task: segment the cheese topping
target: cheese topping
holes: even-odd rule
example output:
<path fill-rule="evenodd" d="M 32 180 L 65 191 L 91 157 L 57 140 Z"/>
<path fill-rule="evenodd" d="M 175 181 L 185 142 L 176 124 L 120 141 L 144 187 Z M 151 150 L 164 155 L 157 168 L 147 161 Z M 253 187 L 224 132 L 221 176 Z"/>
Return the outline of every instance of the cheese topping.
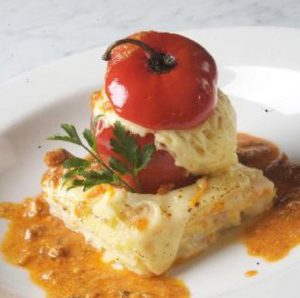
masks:
<path fill-rule="evenodd" d="M 154 274 L 158 275 L 164 272 L 173 264 L 176 259 L 186 258 L 206 248 L 208 244 L 217 239 L 218 232 L 224 228 L 239 224 L 241 220 L 241 213 L 252 215 L 256 215 L 271 206 L 274 195 L 274 188 L 272 183 L 262 175 L 260 170 L 253 169 L 237 164 L 220 174 L 210 177 L 202 178 L 192 185 L 171 191 L 165 194 L 144 194 L 134 193 L 106 184 L 96 186 L 85 192 L 80 187 L 68 190 L 68 185 L 63 185 L 63 179 L 56 176 L 58 171 L 49 170 L 44 177 L 42 184 L 45 198 L 49 204 L 51 214 L 63 220 L 67 227 L 84 235 L 87 241 L 98 249 L 105 249 L 104 260 L 120 263 L 130 270 L 142 275 Z M 58 184 L 53 184 L 53 180 L 58 180 Z"/>
<path fill-rule="evenodd" d="M 237 162 L 236 151 L 237 142 L 236 138 L 235 113 L 228 98 L 220 91 L 218 93 L 218 103 L 213 113 L 208 120 L 199 126 L 192 129 L 180 130 L 166 130 L 154 131 L 137 125 L 118 116 L 110 106 L 109 101 L 103 90 L 93 94 L 91 99 L 93 116 L 104 115 L 100 118 L 103 122 L 102 129 L 112 126 L 116 121 L 120 121 L 124 125 L 128 131 L 141 136 L 145 136 L 148 132 L 154 134 L 155 144 L 156 148 L 168 151 L 174 157 L 176 165 L 184 168 L 190 173 L 195 175 L 208 174 L 225 170 L 230 166 Z"/>

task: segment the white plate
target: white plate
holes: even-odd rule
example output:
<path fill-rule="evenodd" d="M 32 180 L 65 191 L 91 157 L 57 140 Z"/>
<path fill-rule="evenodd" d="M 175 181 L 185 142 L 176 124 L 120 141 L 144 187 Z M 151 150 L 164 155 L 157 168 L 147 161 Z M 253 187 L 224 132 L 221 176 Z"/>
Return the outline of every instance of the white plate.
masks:
<path fill-rule="evenodd" d="M 40 191 L 39 180 L 45 168 L 42 162 L 43 155 L 47 149 L 56 148 L 59 144 L 45 141 L 46 137 L 59 130 L 59 126 L 61 122 L 73 123 L 82 128 L 88 126 L 89 122 L 88 100 L 92 91 L 101 88 L 105 66 L 100 58 L 105 48 L 100 48 L 70 57 L 23 75 L 5 84 L 0 87 L 0 201 L 20 201 L 26 196 L 35 195 Z M 300 101 L 299 97 L 300 83 L 300 31 L 291 29 L 277 28 L 244 28 L 206 29 L 182 33 L 198 41 L 210 51 L 217 61 L 219 69 L 219 86 L 230 95 L 237 112 L 239 130 L 246 131 L 272 140 L 278 144 L 295 160 L 300 160 Z M 299 297 L 300 285 L 298 281 L 300 274 L 300 248 L 294 249 L 288 257 L 279 262 L 270 264 L 256 258 L 248 256 L 244 246 L 237 242 L 232 242 L 220 248 L 214 248 L 204 256 L 174 270 L 174 274 L 185 281 L 191 291 L 193 297 L 274 297 Z M 43 297 L 43 292 L 30 281 L 26 272 L 19 268 L 15 268 L 0 260 L 0 297 Z M 260 271 L 256 277 L 246 278 L 243 273 L 252 269 Z M 2 237 L 7 222 L 1 221 L 0 232 Z M 255 265 L 258 260 L 260 265 Z"/>

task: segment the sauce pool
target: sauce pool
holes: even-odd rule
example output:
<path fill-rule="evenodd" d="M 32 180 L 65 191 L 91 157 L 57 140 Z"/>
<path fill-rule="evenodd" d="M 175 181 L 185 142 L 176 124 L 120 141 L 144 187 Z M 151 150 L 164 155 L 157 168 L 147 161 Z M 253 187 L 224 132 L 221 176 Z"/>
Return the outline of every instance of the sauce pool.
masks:
<path fill-rule="evenodd" d="M 253 256 L 262 257 L 264 260 L 272 262 L 277 261 L 288 255 L 292 248 L 300 244 L 300 165 L 294 164 L 290 162 L 285 154 L 281 153 L 279 149 L 273 144 L 266 140 L 245 134 L 239 134 L 239 147 L 238 151 L 239 159 L 245 165 L 262 169 L 265 175 L 275 184 L 277 195 L 274 202 L 274 207 L 268 211 L 259 219 L 253 224 L 248 227 L 243 234 L 242 238 L 247 247 L 248 253 Z"/>
<path fill-rule="evenodd" d="M 6 203 L 0 203 L 0 217 L 10 220 L 10 224 L 1 247 L 2 252 L 8 262 L 25 268 L 29 271 L 33 281 L 46 290 L 47 297 L 52 298 L 97 298 L 104 297 L 119 298 L 131 297 L 140 298 L 163 297 L 174 297 L 175 292 L 177 297 L 189 297 L 189 291 L 181 281 L 165 276 L 145 278 L 139 276 L 126 270 L 116 270 L 109 265 L 101 261 L 101 253 L 86 243 L 81 235 L 66 228 L 62 221 L 49 214 L 47 204 L 41 196 L 35 199 L 26 199 L 22 204 Z"/>

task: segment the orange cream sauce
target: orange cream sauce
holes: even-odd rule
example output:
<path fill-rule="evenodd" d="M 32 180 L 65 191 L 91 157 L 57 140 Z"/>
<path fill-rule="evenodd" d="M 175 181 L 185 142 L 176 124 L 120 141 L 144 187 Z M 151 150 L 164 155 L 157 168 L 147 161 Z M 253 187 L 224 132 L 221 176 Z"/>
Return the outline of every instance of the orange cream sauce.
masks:
<path fill-rule="evenodd" d="M 0 217 L 10 220 L 10 224 L 1 247 L 2 252 L 8 262 L 27 268 L 33 281 L 45 289 L 48 297 L 55 298 L 69 298 L 132 297 L 138 298 L 163 297 L 189 297 L 189 291 L 182 282 L 165 276 L 148 278 L 144 278 L 125 270 L 115 270 L 108 264 L 101 262 L 101 254 L 85 242 L 82 236 L 66 228 L 61 220 L 55 218 L 49 214 L 47 203 L 40 196 L 36 199 L 26 199 L 22 204 L 0 203 Z"/>
<path fill-rule="evenodd" d="M 291 249 L 300 244 L 300 165 L 290 163 L 286 155 L 281 153 L 277 147 L 268 141 L 244 134 L 239 134 L 239 148 L 238 152 L 240 161 L 249 166 L 254 166 L 263 170 L 265 175 L 274 182 L 277 192 L 277 196 L 274 207 L 268 211 L 257 221 L 246 229 L 243 235 L 243 239 L 250 255 L 262 257 L 267 261 L 276 261 L 284 257 L 289 253 Z"/>
<path fill-rule="evenodd" d="M 259 220 L 247 229 L 246 230 L 244 236 L 244 240 L 247 246 L 250 255 L 263 257 L 267 261 L 276 261 L 286 256 L 290 251 L 293 248 L 300 243 L 300 191 L 297 195 L 298 198 L 293 199 L 282 206 L 274 208 L 268 212 Z"/>

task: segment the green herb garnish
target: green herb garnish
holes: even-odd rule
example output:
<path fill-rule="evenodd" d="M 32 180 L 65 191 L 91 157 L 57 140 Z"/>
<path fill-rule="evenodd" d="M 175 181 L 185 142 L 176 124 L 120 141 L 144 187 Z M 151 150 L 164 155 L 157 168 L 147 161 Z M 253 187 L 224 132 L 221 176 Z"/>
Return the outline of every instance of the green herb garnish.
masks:
<path fill-rule="evenodd" d="M 108 166 L 96 152 L 96 140 L 94 134 L 88 129 L 84 129 L 83 136 L 87 144 L 83 143 L 79 136 L 75 127 L 69 124 L 62 124 L 61 127 L 66 134 L 64 135 L 55 135 L 48 138 L 48 140 L 57 140 L 69 142 L 80 146 L 88 152 L 95 160 L 91 161 L 76 157 L 72 157 L 64 161 L 63 167 L 69 171 L 63 176 L 64 184 L 70 183 L 69 189 L 82 186 L 84 191 L 98 184 L 107 183 L 113 184 L 117 186 L 124 187 L 131 192 L 142 191 L 140 182 L 138 176 L 139 172 L 148 164 L 155 150 L 154 144 L 147 144 L 140 149 L 137 144 L 135 139 L 130 133 L 126 132 L 125 128 L 119 121 L 114 124 L 113 132 L 115 137 L 110 140 L 112 150 L 122 156 L 123 160 L 112 157 L 110 157 Z M 122 177 L 124 175 L 131 175 L 135 182 L 137 189 L 133 189 Z M 100 165 L 100 170 L 96 170 L 91 167 L 94 162 Z"/>
<path fill-rule="evenodd" d="M 110 166 L 117 171 L 122 174 L 130 174 L 133 178 L 137 187 L 141 189 L 140 182 L 138 176 L 139 172 L 148 164 L 155 150 L 154 144 L 147 144 L 140 150 L 136 142 L 135 138 L 131 134 L 127 133 L 124 127 L 120 122 L 116 122 L 113 131 L 116 138 L 111 139 L 110 143 L 113 151 L 121 155 L 126 161 L 126 163 L 111 157 L 109 161 Z"/>

